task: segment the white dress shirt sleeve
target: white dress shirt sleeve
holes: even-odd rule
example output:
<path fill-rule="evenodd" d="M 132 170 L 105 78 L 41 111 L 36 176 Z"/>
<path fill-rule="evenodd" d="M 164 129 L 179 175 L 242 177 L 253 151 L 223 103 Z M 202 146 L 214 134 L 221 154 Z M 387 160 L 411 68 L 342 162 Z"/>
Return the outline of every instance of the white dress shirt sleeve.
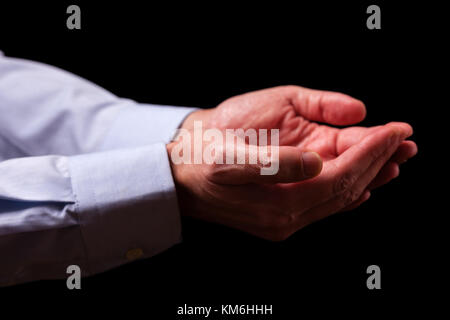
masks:
<path fill-rule="evenodd" d="M 192 108 L 164 106 L 138 103 L 132 100 L 121 98 L 94 84 L 73 74 L 51 66 L 27 60 L 5 57 L 0 53 L 0 147 L 4 146 L 6 150 L 0 149 L 0 160 L 16 157 L 46 155 L 50 154 L 71 155 L 122 148 L 135 147 L 160 142 L 169 142 L 177 129 L 187 115 L 196 109 Z"/>
<path fill-rule="evenodd" d="M 181 241 L 181 231 L 175 189 L 165 145 L 173 136 L 176 129 L 193 108 L 154 106 L 119 98 L 105 90 L 81 78 L 56 68 L 26 60 L 7 58 L 0 54 L 0 286 L 41 279 L 67 277 L 66 268 L 72 264 L 80 265 L 83 276 L 97 273 L 138 258 L 149 257 Z"/>

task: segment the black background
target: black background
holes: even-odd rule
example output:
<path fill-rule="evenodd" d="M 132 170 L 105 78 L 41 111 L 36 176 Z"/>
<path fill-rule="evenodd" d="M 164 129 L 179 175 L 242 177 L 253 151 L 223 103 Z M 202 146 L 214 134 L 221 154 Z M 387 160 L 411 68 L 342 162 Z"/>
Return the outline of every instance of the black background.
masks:
<path fill-rule="evenodd" d="M 167 2 L 163 5 L 126 1 L 101 3 L 96 1 L 58 1 L 53 4 L 17 2 L 14 6 L 1 6 L 0 50 L 6 55 L 26 58 L 58 66 L 90 80 L 120 96 L 148 103 L 212 108 L 228 97 L 248 91 L 284 84 L 295 84 L 313 88 L 340 91 L 354 96 L 366 102 L 368 116 L 362 125 L 374 125 L 394 121 L 406 121 L 416 129 L 413 138 L 419 146 L 419 155 L 402 166 L 400 176 L 388 185 L 373 192 L 370 200 L 356 210 L 331 217 L 301 230 L 285 242 L 271 243 L 223 227 L 192 220 L 183 220 L 183 243 L 151 259 L 134 263 L 82 280 L 82 291 L 68 291 L 64 281 L 43 281 L 21 285 L 3 290 L 8 296 L 31 296 L 36 308 L 48 312 L 57 304 L 75 313 L 88 307 L 110 314 L 124 313 L 133 316 L 141 312 L 144 318 L 155 319 L 175 318 L 177 305 L 272 304 L 275 317 L 283 319 L 299 318 L 308 310 L 317 313 L 356 314 L 364 318 L 376 312 L 384 314 L 394 306 L 398 312 L 414 311 L 422 306 L 421 297 L 430 294 L 423 285 L 432 282 L 429 266 L 434 274 L 442 273 L 432 257 L 431 224 L 437 212 L 423 206 L 428 201 L 425 192 L 431 188 L 423 162 L 430 147 L 425 135 L 434 128 L 425 117 L 424 109 L 428 108 L 426 83 L 430 60 L 423 54 L 433 41 L 422 17 L 430 17 L 432 9 L 407 4 L 363 1 L 355 4 L 317 1 L 313 3 L 249 2 L 245 4 L 222 1 L 205 4 Z M 377 3 L 381 8 L 382 30 L 366 29 L 366 7 Z M 381 267 L 382 290 L 368 290 L 366 268 L 373 263 Z M 68 30 L 66 9 L 71 3 L 81 6 L 81 30 Z"/>

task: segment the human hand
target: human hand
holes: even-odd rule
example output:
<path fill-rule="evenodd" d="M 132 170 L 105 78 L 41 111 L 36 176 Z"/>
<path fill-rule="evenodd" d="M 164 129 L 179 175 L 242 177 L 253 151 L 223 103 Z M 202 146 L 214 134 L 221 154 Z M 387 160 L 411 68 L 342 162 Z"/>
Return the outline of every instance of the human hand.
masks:
<path fill-rule="evenodd" d="M 326 161 L 336 158 L 350 147 L 381 128 L 381 126 L 367 128 L 363 127 L 336 128 L 325 125 L 326 124 L 345 126 L 357 124 L 365 118 L 366 110 L 362 102 L 345 94 L 334 92 L 316 90 L 295 86 L 281 86 L 238 95 L 228 99 L 215 108 L 194 113 L 186 120 L 184 126 L 189 129 L 193 127 L 193 121 L 202 121 L 205 127 L 225 129 L 279 129 L 279 145 L 284 146 L 296 146 L 303 150 L 311 150 L 316 152 Z M 415 155 L 417 151 L 417 145 L 412 141 L 403 141 L 391 157 L 385 164 L 368 188 L 370 190 L 385 184 L 399 175 L 399 165 Z"/>
<path fill-rule="evenodd" d="M 228 128 L 253 128 L 280 129 L 280 170 L 275 176 L 262 176 L 255 173 L 261 164 L 255 166 L 241 165 L 172 165 L 182 213 L 236 228 L 267 239 L 282 240 L 307 224 L 339 211 L 354 208 L 370 197 L 370 190 L 387 182 L 398 174 L 398 164 L 413 156 L 417 150 L 414 142 L 403 141 L 412 134 L 412 127 L 403 123 L 395 123 L 369 128 L 354 127 L 345 129 L 338 129 L 310 122 L 311 120 L 340 125 L 351 124 L 361 121 L 365 115 L 364 105 L 357 100 L 338 93 L 330 93 L 295 87 L 280 87 L 247 94 L 229 99 L 215 109 L 204 111 L 185 120 L 185 127 L 190 128 L 193 120 L 203 120 L 207 127 Z M 310 180 L 303 174 L 302 151 L 315 150 L 323 159 L 323 169 L 319 176 Z M 319 168 L 320 160 L 310 163 L 311 170 Z M 176 142 L 168 146 L 169 152 Z"/>

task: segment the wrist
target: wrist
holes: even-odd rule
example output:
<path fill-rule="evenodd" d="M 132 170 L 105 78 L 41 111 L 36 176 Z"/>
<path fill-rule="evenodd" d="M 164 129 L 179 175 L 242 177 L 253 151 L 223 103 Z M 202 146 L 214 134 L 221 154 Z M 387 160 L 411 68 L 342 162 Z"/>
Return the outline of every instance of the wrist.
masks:
<path fill-rule="evenodd" d="M 190 211 L 189 209 L 191 201 L 190 197 L 184 182 L 185 178 L 182 178 L 187 175 L 186 170 L 183 170 L 184 166 L 183 164 L 175 164 L 172 160 L 171 154 L 174 147 L 179 143 L 177 140 L 166 145 L 167 152 L 168 154 L 171 171 L 175 186 L 175 190 L 177 195 L 177 200 L 179 209 L 182 216 L 186 215 Z"/>
<path fill-rule="evenodd" d="M 194 128 L 194 122 L 197 121 L 202 121 L 203 125 L 203 127 L 209 127 L 209 120 L 214 109 L 205 109 L 203 110 L 198 110 L 191 113 L 187 116 L 180 127 L 180 128 L 189 130 L 193 130 Z"/>

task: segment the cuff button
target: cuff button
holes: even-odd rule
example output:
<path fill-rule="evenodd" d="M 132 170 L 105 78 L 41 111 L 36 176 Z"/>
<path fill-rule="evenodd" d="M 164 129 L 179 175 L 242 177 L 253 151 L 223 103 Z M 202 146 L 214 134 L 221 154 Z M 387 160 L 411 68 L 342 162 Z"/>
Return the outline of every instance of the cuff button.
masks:
<path fill-rule="evenodd" d="M 132 249 L 128 251 L 127 250 L 126 256 L 127 260 L 131 261 L 134 260 L 141 258 L 143 255 L 143 250 L 139 248 L 134 248 L 136 249 Z"/>

